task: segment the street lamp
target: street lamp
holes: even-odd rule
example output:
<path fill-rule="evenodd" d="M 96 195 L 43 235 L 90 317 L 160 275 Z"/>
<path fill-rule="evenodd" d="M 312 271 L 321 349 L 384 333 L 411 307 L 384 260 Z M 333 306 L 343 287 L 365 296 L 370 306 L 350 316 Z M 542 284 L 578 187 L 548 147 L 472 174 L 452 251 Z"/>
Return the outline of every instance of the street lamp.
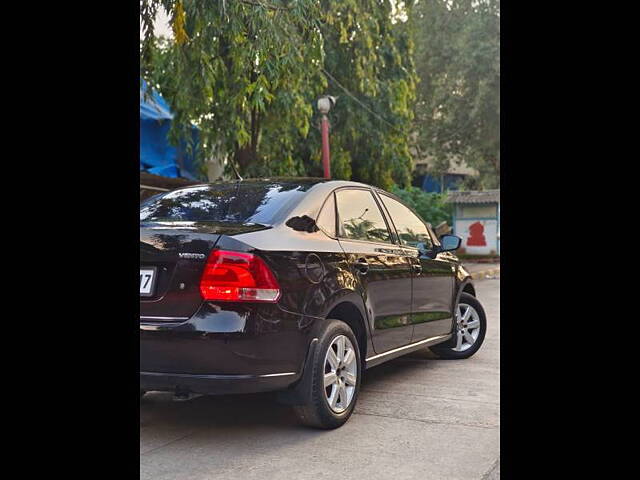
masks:
<path fill-rule="evenodd" d="M 324 96 L 319 98 L 317 102 L 317 107 L 322 115 L 321 124 L 322 146 L 322 161 L 324 173 L 324 178 L 330 179 L 330 159 L 329 136 L 329 123 L 327 115 L 332 106 L 334 105 L 337 98 L 329 95 Z"/>

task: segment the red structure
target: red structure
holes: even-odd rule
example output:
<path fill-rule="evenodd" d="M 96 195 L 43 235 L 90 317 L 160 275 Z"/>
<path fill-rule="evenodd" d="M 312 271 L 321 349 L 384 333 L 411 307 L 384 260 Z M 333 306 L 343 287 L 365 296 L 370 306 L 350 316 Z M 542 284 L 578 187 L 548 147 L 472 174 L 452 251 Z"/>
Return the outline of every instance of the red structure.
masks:
<path fill-rule="evenodd" d="M 486 239 L 484 235 L 484 227 L 481 222 L 477 221 L 469 226 L 469 236 L 467 240 L 467 246 L 487 246 Z"/>
<path fill-rule="evenodd" d="M 328 119 L 326 115 L 322 115 L 321 125 L 322 147 L 322 161 L 324 172 L 324 178 L 330 179 L 330 159 L 329 136 L 329 123 Z"/>

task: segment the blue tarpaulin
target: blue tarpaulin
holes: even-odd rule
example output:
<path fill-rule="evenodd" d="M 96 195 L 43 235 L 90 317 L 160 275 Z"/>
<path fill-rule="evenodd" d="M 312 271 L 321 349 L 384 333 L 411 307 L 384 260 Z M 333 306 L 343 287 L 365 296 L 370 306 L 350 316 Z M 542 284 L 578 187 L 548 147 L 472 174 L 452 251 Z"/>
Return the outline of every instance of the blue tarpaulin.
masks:
<path fill-rule="evenodd" d="M 169 106 L 159 93 L 154 90 L 145 98 L 145 93 L 148 88 L 146 82 L 142 80 L 140 92 L 140 170 L 162 176 L 176 178 L 180 177 L 195 180 L 205 180 L 202 175 L 197 172 L 193 156 L 186 153 L 186 141 L 177 148 L 171 145 L 167 138 L 173 116 Z M 198 138 L 197 128 L 193 127 L 192 133 L 196 142 Z"/>

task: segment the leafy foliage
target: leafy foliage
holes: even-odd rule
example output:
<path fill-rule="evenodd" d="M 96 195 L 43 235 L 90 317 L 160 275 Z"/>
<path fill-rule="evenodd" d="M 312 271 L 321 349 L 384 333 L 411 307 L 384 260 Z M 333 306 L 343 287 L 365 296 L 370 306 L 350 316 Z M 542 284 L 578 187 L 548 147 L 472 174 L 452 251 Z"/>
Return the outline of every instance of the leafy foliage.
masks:
<path fill-rule="evenodd" d="M 404 189 L 395 186 L 391 191 L 401 199 L 406 204 L 411 207 L 426 221 L 431 223 L 434 227 L 445 220 L 450 226 L 452 223 L 452 205 L 445 202 L 447 195 L 445 194 L 429 193 L 415 187 L 409 186 Z"/>
<path fill-rule="evenodd" d="M 207 157 L 213 155 L 232 156 L 240 166 L 242 172 L 250 175 L 281 174 L 286 170 L 291 174 L 302 173 L 300 166 L 287 151 L 293 132 L 303 137 L 307 135 L 312 108 L 305 95 L 317 93 L 327 83 L 314 64 L 322 59 L 321 40 L 317 23 L 317 6 L 315 0 L 299 0 L 289 5 L 261 2 L 231 0 L 215 2 L 200 0 L 166 1 L 143 0 L 141 12 L 154 12 L 161 4 L 171 15 L 175 39 L 158 44 L 152 30 L 146 31 L 141 51 L 144 77 L 157 86 L 168 100 L 176 114 L 172 130 L 172 141 L 182 138 L 192 122 L 199 127 L 202 142 L 200 152 Z M 277 164 L 270 168 L 273 153 L 279 147 L 285 147 Z M 311 92 L 302 85 L 316 86 Z M 263 136 L 272 137 L 265 142 L 261 141 Z M 302 52 L 298 45 L 304 45 L 306 52 Z M 261 142 L 264 146 L 259 157 Z"/>
<path fill-rule="evenodd" d="M 334 110 L 332 138 L 332 147 L 339 155 L 331 161 L 337 178 L 351 178 L 388 189 L 395 183 L 401 185 L 409 185 L 412 166 L 408 141 L 413 114 L 417 78 L 414 72 L 411 32 L 407 24 L 402 22 L 392 23 L 392 2 L 346 0 L 339 2 L 331 1 L 325 2 L 327 26 L 323 31 L 326 55 L 325 66 L 332 75 L 328 81 L 332 91 L 339 91 L 340 84 L 364 102 L 364 107 L 343 93 Z M 314 151 L 319 153 L 319 135 L 314 135 L 315 144 Z M 411 7 L 407 6 L 407 16 Z"/>
<path fill-rule="evenodd" d="M 471 188 L 495 188 L 499 185 L 500 154 L 500 0 L 421 0 L 414 8 L 414 14 L 412 18 L 416 45 L 416 69 L 421 81 L 418 87 L 415 125 L 419 132 L 418 147 L 422 153 L 432 155 L 436 160 L 435 174 L 441 173 L 448 167 L 450 158 L 462 158 L 471 166 L 480 171 L 478 183 L 465 185 Z"/>
<path fill-rule="evenodd" d="M 394 19 L 392 2 L 373 0 L 163 0 L 141 0 L 141 19 L 145 36 L 141 46 L 141 75 L 159 89 L 175 112 L 171 141 L 186 138 L 191 124 L 198 125 L 202 141 L 196 147 L 201 158 L 233 158 L 244 176 L 297 175 L 321 176 L 320 133 L 316 127 L 319 117 L 314 111 L 316 98 L 325 92 L 341 97 L 330 115 L 331 124 L 332 174 L 334 178 L 359 180 L 389 189 L 392 184 L 408 185 L 412 168 L 407 139 L 413 117 L 416 78 L 412 61 L 412 40 L 408 25 Z M 154 37 L 153 22 L 159 7 L 170 13 L 174 39 L 162 41 Z"/>

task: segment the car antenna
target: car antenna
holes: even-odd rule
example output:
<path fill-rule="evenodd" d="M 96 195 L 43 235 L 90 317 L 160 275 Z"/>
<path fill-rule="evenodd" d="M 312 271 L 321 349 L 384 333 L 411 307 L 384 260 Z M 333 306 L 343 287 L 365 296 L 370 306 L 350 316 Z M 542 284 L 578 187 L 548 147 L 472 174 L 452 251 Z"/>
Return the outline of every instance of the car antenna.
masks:
<path fill-rule="evenodd" d="M 238 182 L 244 181 L 243 180 L 243 178 L 239 173 L 235 165 L 231 159 L 230 163 L 233 170 L 237 178 Z"/>

